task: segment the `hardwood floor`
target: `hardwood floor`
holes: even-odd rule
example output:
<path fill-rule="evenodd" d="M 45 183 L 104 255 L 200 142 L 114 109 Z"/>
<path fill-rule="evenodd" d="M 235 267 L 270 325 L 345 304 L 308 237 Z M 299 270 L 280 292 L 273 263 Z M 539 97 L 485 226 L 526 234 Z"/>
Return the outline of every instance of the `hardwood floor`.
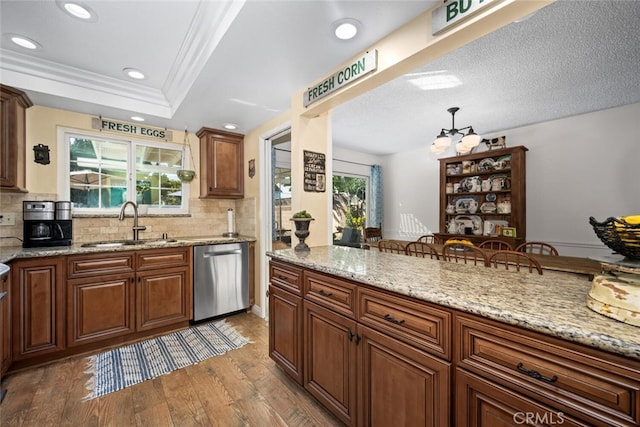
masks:
<path fill-rule="evenodd" d="M 228 322 L 252 342 L 240 348 L 168 374 L 89 401 L 82 400 L 88 394 L 85 385 L 90 376 L 84 373 L 86 366 L 85 357 L 72 358 L 57 363 L 12 374 L 3 379 L 3 387 L 9 390 L 0 407 L 0 425 L 7 426 L 211 426 L 341 426 L 340 422 L 324 409 L 301 387 L 282 372 L 268 356 L 268 329 L 265 321 L 250 313 L 228 317 Z"/>

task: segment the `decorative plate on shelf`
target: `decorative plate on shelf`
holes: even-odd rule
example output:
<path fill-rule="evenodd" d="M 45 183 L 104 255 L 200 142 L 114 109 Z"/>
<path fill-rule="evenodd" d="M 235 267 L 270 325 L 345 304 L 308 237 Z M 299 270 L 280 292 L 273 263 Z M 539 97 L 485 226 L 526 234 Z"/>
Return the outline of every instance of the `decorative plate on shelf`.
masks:
<path fill-rule="evenodd" d="M 461 196 L 454 199 L 455 212 L 459 214 L 468 213 L 476 213 L 479 206 L 478 201 L 478 196 Z"/>
<path fill-rule="evenodd" d="M 463 215 L 459 215 L 454 218 L 457 228 L 458 234 L 465 234 L 465 228 L 472 228 L 474 234 L 482 234 L 483 226 L 483 221 L 479 216 L 475 215 L 471 215 L 467 216 Z"/>
<path fill-rule="evenodd" d="M 494 213 L 497 211 L 497 207 L 495 203 L 491 202 L 484 202 L 480 207 L 480 212 L 485 213 Z"/>
<path fill-rule="evenodd" d="M 477 166 L 477 171 L 480 172 L 493 171 L 495 168 L 495 161 L 491 158 L 486 158 L 481 160 L 480 160 Z"/>
<path fill-rule="evenodd" d="M 511 155 L 509 154 L 510 155 L 505 155 L 498 158 L 495 162 L 494 166 L 495 170 L 498 170 L 507 169 L 511 167 Z"/>
<path fill-rule="evenodd" d="M 489 202 L 495 202 L 495 201 L 497 197 L 495 193 L 488 193 L 485 197 L 485 199 Z"/>
<path fill-rule="evenodd" d="M 482 181 L 479 176 L 473 176 L 464 178 L 460 182 L 460 191 L 465 192 L 474 192 L 481 191 Z"/>

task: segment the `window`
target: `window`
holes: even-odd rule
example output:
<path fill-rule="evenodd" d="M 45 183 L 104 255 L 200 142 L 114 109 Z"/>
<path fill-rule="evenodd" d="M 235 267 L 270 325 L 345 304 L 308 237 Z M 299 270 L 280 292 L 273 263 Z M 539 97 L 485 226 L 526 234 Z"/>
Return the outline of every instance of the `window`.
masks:
<path fill-rule="evenodd" d="M 188 213 L 189 184 L 183 185 L 176 174 L 178 170 L 186 168 L 184 146 L 170 143 L 124 139 L 86 132 L 76 132 L 68 129 L 61 131 L 61 158 L 66 160 L 61 165 L 60 193 L 64 199 L 73 202 L 74 212 L 83 213 L 104 213 L 119 210 L 122 204 L 130 199 L 140 205 L 146 205 L 150 214 Z"/>

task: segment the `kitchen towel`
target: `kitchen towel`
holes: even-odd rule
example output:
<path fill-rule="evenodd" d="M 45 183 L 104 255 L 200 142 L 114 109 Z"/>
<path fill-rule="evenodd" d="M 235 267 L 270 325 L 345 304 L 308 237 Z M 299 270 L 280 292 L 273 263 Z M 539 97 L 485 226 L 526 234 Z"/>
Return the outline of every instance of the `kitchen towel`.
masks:
<path fill-rule="evenodd" d="M 84 372 L 93 374 L 86 387 L 91 393 L 84 399 L 89 400 L 171 372 L 178 369 L 194 364 L 211 357 L 223 354 L 230 350 L 239 348 L 250 342 L 225 321 L 221 320 L 200 325 L 166 335 L 118 348 L 88 357 L 88 369 Z"/>

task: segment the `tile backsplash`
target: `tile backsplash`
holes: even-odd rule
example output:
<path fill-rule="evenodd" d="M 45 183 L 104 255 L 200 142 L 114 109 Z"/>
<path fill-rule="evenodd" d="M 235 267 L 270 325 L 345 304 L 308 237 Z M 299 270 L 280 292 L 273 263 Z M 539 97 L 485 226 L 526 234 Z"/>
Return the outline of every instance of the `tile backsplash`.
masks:
<path fill-rule="evenodd" d="M 230 207 L 236 211 L 236 231 L 245 236 L 256 236 L 256 199 L 248 198 L 236 200 L 222 199 L 190 199 L 190 215 L 160 216 L 140 215 L 138 224 L 146 226 L 146 230 L 140 233 L 140 239 L 159 238 L 166 232 L 169 237 L 212 236 L 220 235 L 227 231 L 227 211 Z M 99 240 L 132 239 L 132 211 L 128 209 L 125 220 L 119 221 L 116 213 L 112 216 L 82 217 L 73 217 L 73 243 L 82 243 Z M 0 246 L 11 246 L 20 245 L 23 235 L 22 204 L 23 200 L 58 200 L 57 194 L 13 193 L 0 193 L 0 213 L 15 213 L 16 221 L 15 226 L 0 226 Z"/>

